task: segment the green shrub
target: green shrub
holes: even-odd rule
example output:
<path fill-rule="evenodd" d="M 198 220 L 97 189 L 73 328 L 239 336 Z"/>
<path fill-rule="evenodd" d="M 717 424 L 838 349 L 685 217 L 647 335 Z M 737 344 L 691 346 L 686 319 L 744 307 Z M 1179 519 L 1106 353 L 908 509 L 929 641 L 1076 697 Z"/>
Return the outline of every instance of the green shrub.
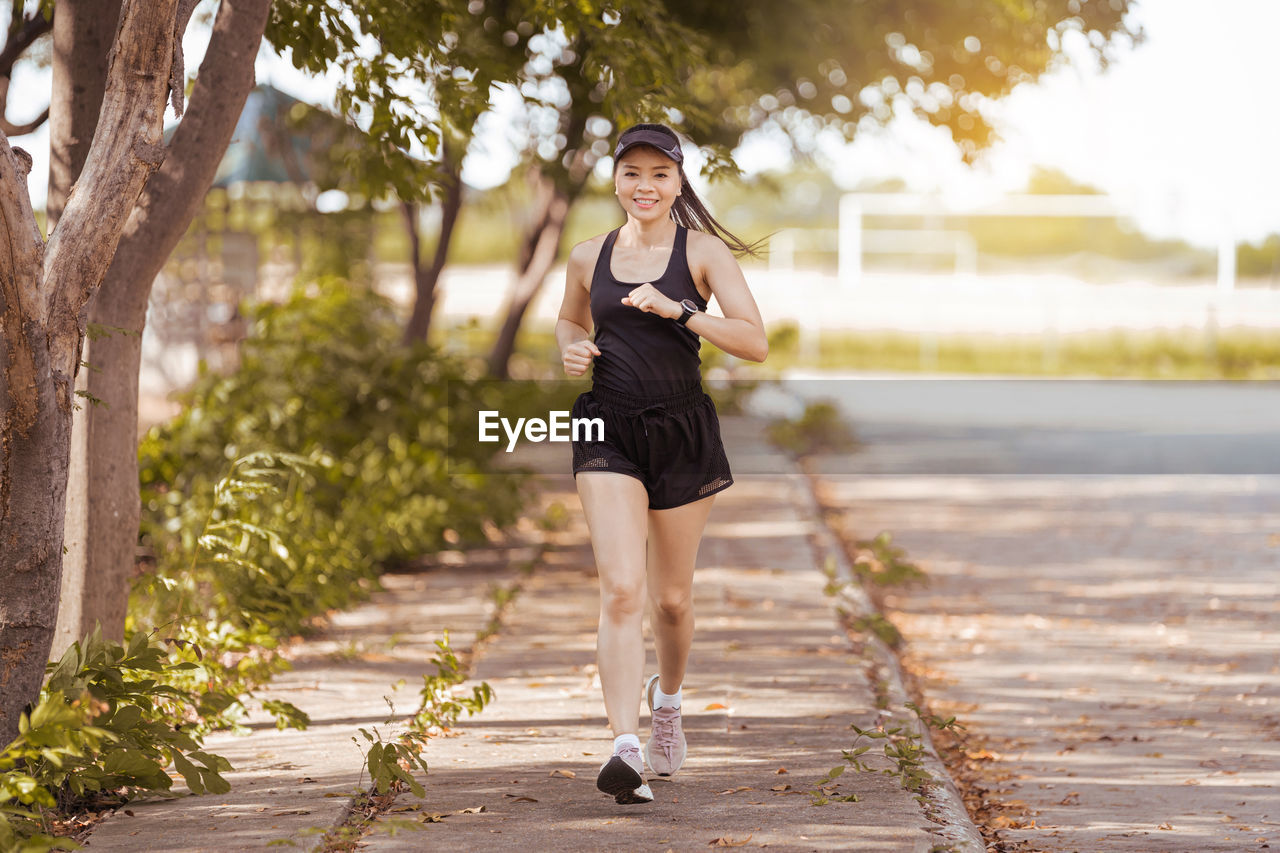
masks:
<path fill-rule="evenodd" d="M 150 431 L 139 449 L 144 508 L 143 531 L 157 562 L 139 585 L 141 612 L 156 620 L 174 612 L 174 590 L 181 593 L 177 612 L 218 625 L 225 619 L 236 632 L 287 634 L 300 631 L 315 614 L 348 606 L 368 593 L 381 569 L 446 547 L 446 541 L 483 541 L 487 528 L 507 526 L 515 520 L 524 500 L 522 475 L 493 472 L 490 462 L 496 445 L 471 444 L 448 450 L 448 403 L 500 409 L 503 386 L 470 380 L 461 362 L 425 345 L 403 346 L 401 326 L 391 303 L 371 292 L 330 279 L 309 290 L 298 288 L 285 303 L 251 308 L 252 336 L 243 344 L 240 369 L 228 377 L 204 375 L 186 397 L 187 407 L 171 424 Z M 270 499 L 246 500 L 237 506 L 238 527 L 216 545 L 239 558 L 200 567 L 193 559 L 206 516 L 221 524 L 232 517 L 219 503 L 213 484 L 234 474 L 235 461 L 251 450 L 288 455 Z M 259 530 L 281 531 L 278 536 L 262 535 Z"/>
<path fill-rule="evenodd" d="M 235 698 L 224 693 L 176 688 L 171 682 L 202 673 L 198 663 L 171 660 L 169 647 L 152 636 L 136 632 L 126 645 L 108 642 L 98 632 L 73 645 L 53 664 L 36 707 L 19 721 L 19 736 L 0 753 L 0 849 L 46 850 L 69 847 L 69 841 L 51 836 L 50 815 L 71 811 L 104 798 L 115 804 L 142 793 L 167 794 L 173 783 L 165 769 L 172 765 L 194 793 L 223 793 L 231 789 L 221 773 L 232 768 L 224 758 L 201 751 L 201 736 L 206 718 L 218 716 Z"/>

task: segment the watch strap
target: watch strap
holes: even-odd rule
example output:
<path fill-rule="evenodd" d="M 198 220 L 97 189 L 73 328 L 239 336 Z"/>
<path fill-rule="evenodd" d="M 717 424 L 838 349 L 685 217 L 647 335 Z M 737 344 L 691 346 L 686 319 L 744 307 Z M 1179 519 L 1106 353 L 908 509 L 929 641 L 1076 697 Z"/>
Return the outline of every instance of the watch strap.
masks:
<path fill-rule="evenodd" d="M 685 326 L 691 317 L 698 312 L 696 305 L 690 299 L 685 299 L 680 302 L 682 313 L 680 317 L 676 318 L 676 322 L 681 326 Z"/>

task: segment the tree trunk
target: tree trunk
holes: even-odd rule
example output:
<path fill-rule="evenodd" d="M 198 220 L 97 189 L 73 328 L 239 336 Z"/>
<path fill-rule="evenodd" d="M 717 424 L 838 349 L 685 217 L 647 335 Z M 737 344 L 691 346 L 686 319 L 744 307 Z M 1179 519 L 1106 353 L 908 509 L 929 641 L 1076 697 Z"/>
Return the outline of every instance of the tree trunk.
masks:
<path fill-rule="evenodd" d="M 4 205 L 0 233 L 0 347 L 0 427 L 3 431 L 0 483 L 0 629 L 0 743 L 8 744 L 16 735 L 18 719 L 25 705 L 37 697 L 43 680 L 57 601 L 59 567 L 70 426 L 70 396 L 55 384 L 50 350 L 46 342 L 40 277 L 44 248 L 25 187 L 30 156 L 9 147 L 7 137 L 0 133 L 0 204 Z"/>
<path fill-rule="evenodd" d="M 402 205 L 409 233 L 415 285 L 415 303 L 403 340 L 407 343 L 427 341 L 433 312 L 437 299 L 437 287 L 440 276 L 447 262 L 447 256 L 462 204 L 461 158 L 453 156 L 449 143 L 442 143 L 442 166 L 447 175 L 442 181 L 445 191 L 443 198 L 439 236 L 432 264 L 424 269 L 421 264 L 417 206 L 407 202 Z"/>
<path fill-rule="evenodd" d="M 103 279 L 129 215 L 143 187 L 164 156 L 161 143 L 166 96 L 170 93 L 171 72 L 180 66 L 180 40 L 187 18 L 177 13 L 178 0 L 124 0 L 100 118 L 78 187 L 46 244 L 41 237 L 25 185 L 31 157 L 10 147 L 6 135 L 0 134 L 0 310 L 6 332 L 0 339 L 0 560 L 0 729 L 0 743 L 7 743 L 16 735 L 21 714 L 38 696 L 52 642 L 58 606 L 73 401 L 88 302 Z M 175 92 L 175 106 L 180 109 L 181 87 Z"/>
<path fill-rule="evenodd" d="M 59 4 L 53 30 L 53 62 L 50 104 L 50 160 L 46 231 L 52 232 L 85 162 L 96 129 L 106 84 L 108 60 L 120 14 L 120 0 L 65 0 Z M 68 506 L 64 530 L 64 556 L 57 630 L 51 653 L 56 657 L 85 632 L 78 632 L 65 642 L 60 638 L 65 624 L 80 625 L 80 603 L 83 596 L 97 597 L 98 589 L 80 591 L 82 582 L 91 586 L 96 578 L 86 578 L 74 570 L 89 548 L 88 521 L 84 506 Z M 80 416 L 73 416 L 69 478 L 73 482 L 89 475 L 85 467 L 93 457 L 84 425 L 93 412 L 84 410 Z M 96 364 L 78 374 L 77 391 L 88 390 L 87 380 Z M 91 344 L 86 342 L 84 359 Z M 68 586 L 76 588 L 68 595 Z"/>
<path fill-rule="evenodd" d="M 254 82 L 254 61 L 266 22 L 270 0 L 222 0 L 191 98 L 189 110 L 173 135 L 163 167 L 150 180 L 128 222 L 113 261 L 91 307 L 91 321 L 125 331 L 86 342 L 84 360 L 94 367 L 81 373 L 80 386 L 107 406 L 83 405 L 78 413 L 67 502 L 66 561 L 61 589 L 66 615 L 59 619 L 55 649 L 64 649 L 100 623 L 105 637 L 122 638 L 141 511 L 137 462 L 138 381 L 141 357 L 141 341 L 151 289 L 158 273 L 200 209 Z"/>
<path fill-rule="evenodd" d="M 538 176 L 538 211 L 529 229 L 525 231 L 518 258 L 516 280 L 507 299 L 505 318 L 490 355 L 488 370 L 492 378 L 509 379 L 509 364 L 523 320 L 529 306 L 541 288 L 546 276 L 558 255 L 569 210 L 585 185 L 590 172 L 586 156 L 589 146 L 585 137 L 587 122 L 594 108 L 589 96 L 592 88 L 583 73 L 582 64 L 586 51 L 576 42 L 579 60 L 575 66 L 565 69 L 565 80 L 570 92 L 569 110 L 561 115 L 561 130 L 571 149 L 565 152 L 568 165 L 545 167 Z"/>
<path fill-rule="evenodd" d="M 520 256 L 523 261 L 505 307 L 505 317 L 492 351 L 488 367 L 490 376 L 499 379 L 509 379 L 509 361 L 514 352 L 517 336 L 527 309 L 538 293 L 558 253 L 572 199 L 570 195 L 543 176 L 541 209 L 533 227 L 526 233 Z"/>
<path fill-rule="evenodd" d="M 65 205 L 68 196 L 83 167 L 97 124 L 106 84 L 108 57 L 115 35 L 120 13 L 120 0 L 59 0 L 53 26 L 52 84 L 49 111 L 50 143 L 50 166 L 46 213 L 47 217 L 46 232 L 51 233 Z"/>

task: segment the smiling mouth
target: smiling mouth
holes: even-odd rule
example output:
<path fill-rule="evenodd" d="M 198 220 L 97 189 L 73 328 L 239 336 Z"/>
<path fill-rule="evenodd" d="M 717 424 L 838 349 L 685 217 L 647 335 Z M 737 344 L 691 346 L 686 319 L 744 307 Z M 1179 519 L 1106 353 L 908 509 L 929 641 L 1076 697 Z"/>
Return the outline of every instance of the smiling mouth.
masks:
<path fill-rule="evenodd" d="M 658 203 L 658 199 L 634 199 L 635 203 L 639 206 L 644 207 L 650 207 L 654 206 Z"/>

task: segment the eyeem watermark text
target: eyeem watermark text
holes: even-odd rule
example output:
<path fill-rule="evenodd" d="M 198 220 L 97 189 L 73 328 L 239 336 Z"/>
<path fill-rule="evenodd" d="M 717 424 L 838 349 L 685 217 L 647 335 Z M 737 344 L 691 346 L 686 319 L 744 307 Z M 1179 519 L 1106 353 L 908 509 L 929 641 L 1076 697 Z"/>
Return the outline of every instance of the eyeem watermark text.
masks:
<path fill-rule="evenodd" d="M 526 440 L 536 442 L 547 440 L 555 442 L 580 441 L 602 441 L 604 437 L 604 423 L 602 418 L 570 418 L 570 412 L 561 410 L 549 412 L 547 421 L 541 418 L 517 418 L 513 424 L 510 419 L 502 417 L 497 410 L 480 410 L 479 415 L 479 442 L 498 442 L 502 438 L 497 432 L 499 425 L 507 438 L 506 452 L 512 452 L 522 433 Z"/>

